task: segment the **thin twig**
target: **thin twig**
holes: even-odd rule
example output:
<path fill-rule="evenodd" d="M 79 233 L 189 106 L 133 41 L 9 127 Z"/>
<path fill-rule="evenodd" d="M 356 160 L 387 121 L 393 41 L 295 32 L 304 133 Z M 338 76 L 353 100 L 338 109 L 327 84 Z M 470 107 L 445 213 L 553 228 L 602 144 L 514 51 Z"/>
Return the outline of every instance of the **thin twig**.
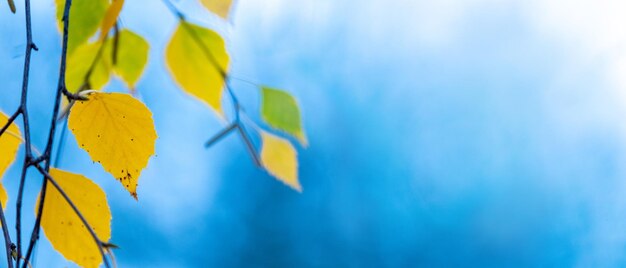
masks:
<path fill-rule="evenodd" d="M 237 127 L 237 123 L 233 123 L 215 135 L 209 140 L 205 143 L 205 148 L 208 148 L 229 134 Z"/>
<path fill-rule="evenodd" d="M 56 92 L 56 96 L 52 114 L 48 137 L 45 149 L 43 153 L 42 158 L 45 163 L 45 167 L 43 171 L 48 172 L 51 164 L 50 158 L 53 146 L 57 123 L 56 121 L 60 108 L 62 95 L 66 90 L 65 79 L 69 31 L 70 10 L 71 8 L 72 0 L 66 0 L 64 8 L 63 19 L 63 28 L 62 49 L 60 66 L 58 83 Z M 44 179 L 41 187 L 39 203 L 36 220 L 31 234 L 30 241 L 25 258 L 25 263 L 23 268 L 26 268 L 26 265 L 29 261 L 34 247 L 39 237 L 40 228 L 45 199 L 47 184 L 47 180 Z M 37 163 L 36 167 L 39 169 L 40 167 Z"/>
<path fill-rule="evenodd" d="M 17 247 L 16 249 L 18 257 L 16 261 L 16 267 L 19 267 L 21 254 L 21 210 L 24 185 L 27 170 L 32 162 L 32 156 L 30 134 L 30 125 L 27 104 L 27 98 L 29 81 L 31 57 L 33 50 L 37 51 L 38 49 L 32 38 L 31 5 L 30 0 L 24 0 L 25 8 L 26 42 L 22 88 L 20 105 L 18 109 L 19 113 L 21 113 L 23 120 L 24 135 L 26 151 L 23 164 L 19 187 L 18 198 L 16 204 L 16 227 Z"/>
<path fill-rule="evenodd" d="M 4 133 L 21 113 L 21 109 L 18 109 L 8 120 L 6 124 L 0 129 L 0 135 L 1 137 Z"/>
<path fill-rule="evenodd" d="M 11 247 L 12 243 L 10 239 L 10 236 L 8 232 L 8 229 L 5 216 L 3 210 L 2 202 L 0 202 L 0 221 L 2 226 L 5 244 L 6 250 L 7 264 L 9 268 L 13 268 L 12 253 Z"/>

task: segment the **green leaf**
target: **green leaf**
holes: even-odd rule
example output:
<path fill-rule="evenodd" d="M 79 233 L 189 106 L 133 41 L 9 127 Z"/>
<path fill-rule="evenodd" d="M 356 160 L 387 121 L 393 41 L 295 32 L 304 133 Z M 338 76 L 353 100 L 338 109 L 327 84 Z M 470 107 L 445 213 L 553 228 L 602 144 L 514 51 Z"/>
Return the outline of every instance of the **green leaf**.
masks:
<path fill-rule="evenodd" d="M 149 43 L 143 38 L 137 34 L 129 30 L 126 29 L 119 32 L 117 54 L 115 64 L 113 64 L 112 51 L 114 43 L 111 37 L 107 43 L 107 52 L 106 56 L 108 61 L 110 61 L 114 71 L 127 85 L 131 89 L 133 89 L 143 73 L 148 60 L 149 48 Z"/>
<path fill-rule="evenodd" d="M 225 81 L 223 75 L 228 70 L 229 58 L 225 47 L 225 43 L 219 34 L 209 29 L 193 24 L 185 22 L 181 22 L 178 26 L 167 47 L 166 52 L 166 62 L 169 70 L 174 79 L 184 91 L 198 98 L 206 103 L 216 111 L 220 116 L 223 115 L 221 103 Z"/>
<path fill-rule="evenodd" d="M 272 127 L 281 130 L 295 137 L 300 141 L 302 145 L 307 146 L 308 142 L 305 134 L 303 130 L 300 110 L 295 98 L 288 93 L 284 91 L 262 86 L 262 91 L 261 114 L 264 121 L 268 123 Z"/>
<path fill-rule="evenodd" d="M 69 55 L 68 54 L 66 74 L 66 85 L 69 91 L 76 92 L 83 84 L 88 71 L 92 63 L 96 58 L 99 48 L 100 50 L 101 42 L 97 42 L 95 43 L 85 43 L 78 47 L 73 54 Z M 101 60 L 105 57 L 101 57 L 100 59 L 96 64 L 89 78 L 90 89 L 100 89 L 106 85 L 110 78 L 110 68 L 107 63 L 108 62 Z"/>
<path fill-rule="evenodd" d="M 109 0 L 73 0 L 70 12 L 70 20 L 71 26 L 69 29 L 68 54 L 72 54 L 77 47 L 88 41 L 90 37 L 94 35 L 100 27 L 103 19 L 108 8 L 109 4 Z M 64 10 L 65 0 L 55 0 L 57 13 L 58 25 L 60 31 L 62 31 L 63 27 L 62 19 Z"/>

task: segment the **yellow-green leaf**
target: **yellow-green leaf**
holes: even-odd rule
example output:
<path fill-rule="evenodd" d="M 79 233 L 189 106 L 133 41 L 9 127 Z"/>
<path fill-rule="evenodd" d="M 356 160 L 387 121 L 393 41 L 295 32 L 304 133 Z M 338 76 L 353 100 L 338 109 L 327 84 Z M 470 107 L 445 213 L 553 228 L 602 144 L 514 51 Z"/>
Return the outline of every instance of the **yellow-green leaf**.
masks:
<path fill-rule="evenodd" d="M 76 101 L 71 109 L 69 117 L 69 127 L 75 136 L 80 147 L 87 151 L 93 161 L 101 164 L 105 170 L 118 179 L 136 200 L 137 198 L 136 190 L 141 172 L 147 165 L 149 158 L 155 153 L 155 144 L 157 136 L 151 111 L 141 102 L 128 94 L 116 93 L 105 93 L 95 92 L 88 95 L 88 101 Z"/>
<path fill-rule="evenodd" d="M 17 156 L 17 154 L 19 147 L 22 142 L 21 134 L 18 126 L 13 122 L 0 137 L 0 182 L 3 176 L 7 169 L 14 161 Z M 8 196 L 2 184 L 0 183 L 0 200 L 4 209 L 8 200 Z M 4 113 L 0 112 L 0 128 L 5 126 L 9 119 Z"/>
<path fill-rule="evenodd" d="M 140 78 L 144 70 L 148 60 L 149 48 L 149 43 L 143 38 L 134 32 L 125 29 L 119 32 L 117 54 L 115 64 L 111 64 L 115 72 L 127 85 L 131 89 L 133 89 Z M 107 42 L 107 58 L 112 62 L 113 39 Z"/>
<path fill-rule="evenodd" d="M 274 89 L 267 87 L 262 87 L 262 92 L 261 113 L 263 120 L 273 127 L 286 132 L 296 137 L 302 144 L 306 146 L 308 142 L 305 134 L 303 130 L 300 110 L 295 98 L 285 91 Z"/>
<path fill-rule="evenodd" d="M 265 132 L 261 132 L 262 143 L 261 156 L 261 161 L 266 170 L 272 175 L 300 193 L 302 190 L 301 186 L 298 180 L 298 167 L 297 152 L 291 143 L 287 140 Z"/>
<path fill-rule="evenodd" d="M 68 56 L 66 74 L 66 86 L 70 92 L 76 92 L 85 83 L 85 79 L 90 67 L 96 58 L 101 45 L 102 44 L 95 42 L 97 43 L 87 43 L 83 44 L 76 49 L 75 52 Z M 99 60 L 95 64 L 92 72 L 89 78 L 89 89 L 101 89 L 110 81 L 110 67 L 108 61 L 107 63 L 102 55 Z"/>
<path fill-rule="evenodd" d="M 201 3 L 210 11 L 218 15 L 224 19 L 227 19 L 229 15 L 232 4 L 232 0 L 201 0 Z"/>
<path fill-rule="evenodd" d="M 184 91 L 200 99 L 205 102 L 222 115 L 221 101 L 223 93 L 224 81 L 224 74 L 228 71 L 229 57 L 226 50 L 224 41 L 219 34 L 209 29 L 193 24 L 185 22 L 180 22 L 167 47 L 166 52 L 166 62 L 169 70 L 174 79 Z"/>
<path fill-rule="evenodd" d="M 74 262 L 82 267 L 98 267 L 102 260 L 98 247 L 88 230 L 80 219 L 58 190 L 53 185 L 48 184 L 46 191 L 44 206 L 41 221 L 41 226 L 46 236 L 54 248 L 62 254 L 65 258 Z M 100 241 L 107 242 L 111 236 L 111 229 L 110 224 L 112 216 L 106 199 L 106 195 L 100 187 L 84 176 L 57 169 L 52 168 L 49 173 L 76 206 L 96 234 Z"/>
<path fill-rule="evenodd" d="M 88 39 L 96 33 L 102 22 L 109 4 L 109 0 L 73 0 L 70 12 L 70 23 L 68 45 L 68 54 L 72 54 L 77 47 L 88 41 Z M 63 27 L 62 19 L 64 10 L 65 0 L 55 0 L 56 4 L 58 22 L 59 30 L 62 31 Z"/>
<path fill-rule="evenodd" d="M 101 41 L 105 40 L 109 32 L 116 22 L 122 9 L 124 4 L 124 0 L 114 0 L 108 8 L 102 21 L 100 28 L 100 36 L 99 40 Z"/>

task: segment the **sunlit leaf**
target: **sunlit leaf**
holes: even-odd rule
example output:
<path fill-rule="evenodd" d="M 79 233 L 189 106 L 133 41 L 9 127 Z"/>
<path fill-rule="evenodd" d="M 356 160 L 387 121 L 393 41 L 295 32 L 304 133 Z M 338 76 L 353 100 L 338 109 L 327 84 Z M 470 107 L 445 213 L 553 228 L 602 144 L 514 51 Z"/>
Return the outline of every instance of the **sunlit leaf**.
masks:
<path fill-rule="evenodd" d="M 303 130 L 300 110 L 295 98 L 288 93 L 284 91 L 279 90 L 266 87 L 262 87 L 262 91 L 261 114 L 263 119 L 271 126 L 275 128 L 286 132 L 298 138 L 301 143 L 306 146 L 307 144 L 307 139 Z"/>
<path fill-rule="evenodd" d="M 261 156 L 261 161 L 266 170 L 272 175 L 300 193 L 302 190 L 301 186 L 298 180 L 298 166 L 297 153 L 292 144 L 287 140 L 265 132 L 261 132 L 262 143 Z"/>
<path fill-rule="evenodd" d="M 143 38 L 137 34 L 129 30 L 123 30 L 119 32 L 117 48 L 117 52 L 115 64 L 113 64 L 112 56 L 113 40 L 109 40 L 107 43 L 107 60 L 111 62 L 111 65 L 116 74 L 126 83 L 129 88 L 133 89 L 140 78 L 144 70 L 148 60 L 149 48 L 148 42 Z"/>
<path fill-rule="evenodd" d="M 8 201 L 8 195 L 4 186 L 1 182 L 0 185 L 0 202 L 2 202 L 2 209 L 4 210 Z"/>
<path fill-rule="evenodd" d="M 53 185 L 48 184 L 46 191 L 44 206 L 41 222 L 41 226 L 46 236 L 54 248 L 62 254 L 66 259 L 70 260 L 83 267 L 98 267 L 102 260 L 98 247 L 88 230 L 80 219 L 58 190 Z M 112 216 L 106 199 L 106 195 L 100 187 L 84 176 L 53 168 L 50 170 L 50 174 L 76 206 L 101 241 L 106 242 L 111 238 L 111 229 L 110 224 Z"/>
<path fill-rule="evenodd" d="M 100 28 L 100 35 L 99 40 L 102 41 L 106 38 L 108 33 L 115 24 L 124 4 L 124 0 L 113 0 L 111 4 L 108 8 L 102 21 Z"/>
<path fill-rule="evenodd" d="M 21 133 L 18 127 L 15 123 L 12 123 L 7 129 L 0 137 L 0 182 L 7 169 L 15 160 L 19 147 L 22 142 Z M 3 208 L 7 204 L 8 196 L 3 186 L 0 183 L 0 201 L 2 202 Z M 9 119 L 4 113 L 0 112 L 0 128 L 5 126 Z"/>
<path fill-rule="evenodd" d="M 87 41 L 92 36 L 96 33 L 102 22 L 109 4 L 109 0 L 73 0 L 70 12 L 70 23 L 68 45 L 68 53 L 72 54 L 76 48 Z M 62 31 L 63 27 L 62 19 L 64 10 L 65 0 L 55 0 L 56 6 L 59 30 Z"/>
<path fill-rule="evenodd" d="M 101 43 L 98 42 L 94 43 L 87 43 L 83 44 L 76 49 L 75 52 L 68 56 L 66 74 L 66 86 L 70 92 L 76 92 L 84 84 L 88 72 L 92 64 L 96 58 L 101 45 Z M 89 82 L 89 89 L 101 89 L 110 81 L 110 67 L 108 63 L 102 59 L 105 58 L 101 55 L 99 60 L 96 62 L 87 82 Z"/>
<path fill-rule="evenodd" d="M 222 114 L 221 101 L 224 85 L 224 74 L 228 71 L 229 57 L 226 51 L 224 40 L 215 32 L 209 29 L 189 23 L 181 22 L 176 30 L 169 43 L 166 50 L 166 62 L 170 72 L 175 80 L 183 90 L 207 103 L 221 115 Z"/>
<path fill-rule="evenodd" d="M 93 161 L 100 163 L 104 168 L 108 172 L 121 182 L 134 198 L 138 199 L 136 189 L 141 171 L 147 166 L 149 158 L 155 153 L 155 142 L 157 137 L 151 112 L 143 103 L 128 94 L 116 93 L 104 93 L 96 92 L 89 95 L 87 101 L 76 101 L 70 112 L 69 119 L 69 127 L 74 134 L 80 147 L 87 151 Z"/>
<path fill-rule="evenodd" d="M 225 19 L 227 19 L 229 15 L 232 4 L 232 0 L 201 0 L 201 3 L 210 11 L 216 14 Z"/>

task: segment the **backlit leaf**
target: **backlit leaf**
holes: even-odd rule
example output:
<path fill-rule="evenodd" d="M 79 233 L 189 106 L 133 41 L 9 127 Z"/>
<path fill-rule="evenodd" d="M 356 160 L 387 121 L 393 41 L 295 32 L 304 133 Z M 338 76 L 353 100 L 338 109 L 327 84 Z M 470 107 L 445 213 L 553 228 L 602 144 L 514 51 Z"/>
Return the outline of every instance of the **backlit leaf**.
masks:
<path fill-rule="evenodd" d="M 12 123 L 7 129 L 0 137 L 0 182 L 7 169 L 14 161 L 17 155 L 19 147 L 22 142 L 20 130 L 16 124 Z M 8 196 L 4 187 L 0 183 L 0 200 L 2 203 L 4 209 L 8 200 Z M 9 119 L 4 113 L 0 112 L 0 128 L 4 127 L 8 120 Z"/>
<path fill-rule="evenodd" d="M 126 83 L 129 88 L 133 89 L 140 78 L 144 70 L 148 60 L 149 48 L 148 42 L 143 38 L 137 34 L 129 30 L 123 30 L 119 32 L 118 47 L 115 64 L 112 64 L 112 54 L 113 40 L 109 40 L 107 43 L 107 58 L 111 63 L 111 65 L 116 74 Z"/>
<path fill-rule="evenodd" d="M 88 230 L 80 219 L 58 190 L 53 185 L 48 184 L 46 191 L 44 206 L 41 222 L 41 226 L 46 236 L 54 248 L 62 254 L 66 259 L 70 260 L 83 267 L 98 267 L 102 260 L 98 247 Z M 76 206 L 101 241 L 106 242 L 111 238 L 111 229 L 110 224 L 112 216 L 106 199 L 106 195 L 100 187 L 84 176 L 57 169 L 51 168 L 50 174 Z"/>
<path fill-rule="evenodd" d="M 201 0 L 201 3 L 210 11 L 216 14 L 225 19 L 227 19 L 232 5 L 232 0 Z"/>
<path fill-rule="evenodd" d="M 120 14 L 124 4 L 124 0 L 113 0 L 111 4 L 108 8 L 102 21 L 100 28 L 100 36 L 99 40 L 102 41 L 106 38 L 108 34 L 111 29 L 115 24 Z"/>
<path fill-rule="evenodd" d="M 66 85 L 69 91 L 75 93 L 85 83 L 85 79 L 92 63 L 96 58 L 101 45 L 98 41 L 94 43 L 87 43 L 80 45 L 70 56 L 68 54 L 66 74 Z M 109 64 L 101 54 L 100 59 L 96 62 L 93 70 L 89 78 L 89 89 L 101 89 L 110 81 L 110 68 Z"/>
<path fill-rule="evenodd" d="M 0 202 L 2 202 L 2 209 L 4 210 L 8 201 L 8 195 L 5 188 L 4 187 L 2 183 L 0 183 Z"/>
<path fill-rule="evenodd" d="M 223 94 L 224 80 L 224 74 L 228 71 L 229 57 L 226 51 L 224 40 L 215 32 L 209 29 L 193 24 L 185 22 L 180 22 L 167 47 L 166 52 L 166 61 L 168 68 L 174 79 L 184 91 L 200 99 L 205 102 L 222 115 L 221 100 Z"/>
<path fill-rule="evenodd" d="M 262 143 L 261 156 L 261 161 L 266 170 L 272 175 L 300 193 L 302 190 L 301 186 L 298 180 L 298 166 L 297 153 L 292 144 L 287 140 L 265 132 L 261 132 Z"/>
<path fill-rule="evenodd" d="M 73 0 L 70 12 L 70 23 L 68 45 L 68 54 L 72 54 L 77 47 L 86 42 L 90 37 L 94 35 L 100 26 L 104 17 L 109 4 L 109 0 Z M 56 4 L 57 15 L 59 30 L 62 31 L 63 27 L 62 19 L 64 10 L 65 0 L 55 0 Z"/>
<path fill-rule="evenodd" d="M 261 114 L 263 119 L 271 126 L 275 128 L 286 132 L 298 138 L 301 143 L 306 146 L 307 144 L 307 139 L 303 130 L 300 110 L 295 98 L 288 93 L 284 91 L 279 90 L 266 87 L 262 87 L 262 91 Z"/>
<path fill-rule="evenodd" d="M 106 93 L 94 92 L 89 95 L 87 101 L 76 101 L 70 112 L 69 119 L 69 127 L 74 134 L 80 147 L 87 151 L 93 161 L 101 164 L 105 170 L 118 179 L 136 200 L 137 198 L 136 188 L 141 171 L 147 166 L 149 158 L 155 153 L 155 142 L 157 137 L 151 112 L 143 103 L 128 94 L 116 93 Z"/>

